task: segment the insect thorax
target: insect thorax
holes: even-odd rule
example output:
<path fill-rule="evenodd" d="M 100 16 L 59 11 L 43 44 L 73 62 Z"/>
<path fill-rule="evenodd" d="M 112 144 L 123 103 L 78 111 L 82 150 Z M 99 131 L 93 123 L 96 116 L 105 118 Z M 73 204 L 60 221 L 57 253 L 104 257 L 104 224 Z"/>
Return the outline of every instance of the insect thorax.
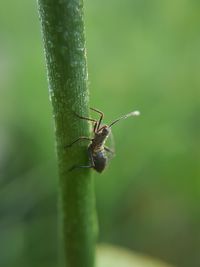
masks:
<path fill-rule="evenodd" d="M 99 146 L 99 147 L 104 145 L 110 133 L 110 131 L 109 127 L 104 127 L 106 128 L 103 128 L 101 132 L 99 132 L 95 133 L 94 142 L 93 141 L 94 145 L 95 146 Z"/>

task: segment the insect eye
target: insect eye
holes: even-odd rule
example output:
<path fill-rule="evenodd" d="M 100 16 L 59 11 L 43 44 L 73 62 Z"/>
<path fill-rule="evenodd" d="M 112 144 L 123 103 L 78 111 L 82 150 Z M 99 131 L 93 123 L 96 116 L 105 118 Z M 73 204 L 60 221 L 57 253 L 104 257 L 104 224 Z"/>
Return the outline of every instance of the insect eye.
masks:
<path fill-rule="evenodd" d="M 105 128 L 103 128 L 103 133 L 107 135 L 110 131 L 111 130 L 107 127 Z"/>

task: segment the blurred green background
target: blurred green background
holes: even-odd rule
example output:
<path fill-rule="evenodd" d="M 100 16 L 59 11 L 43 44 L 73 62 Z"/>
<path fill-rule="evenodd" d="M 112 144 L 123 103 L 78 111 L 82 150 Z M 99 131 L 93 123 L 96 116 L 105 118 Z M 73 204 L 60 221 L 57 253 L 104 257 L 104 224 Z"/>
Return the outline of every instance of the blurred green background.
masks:
<path fill-rule="evenodd" d="M 140 110 L 142 115 L 138 118 L 131 118 L 113 127 L 117 155 L 112 161 L 108 169 L 101 175 L 94 173 L 96 186 L 97 205 L 100 228 L 99 241 L 120 245 L 161 259 L 182 267 L 196 267 L 200 266 L 200 137 L 200 73 L 200 2 L 196 0 L 112 0 L 108 1 L 86 0 L 85 5 L 86 32 L 91 105 L 105 112 L 105 121 L 110 122 L 117 117 L 136 109 Z M 43 50 L 36 1 L 2 1 L 0 11 L 0 266 L 55 266 L 60 250 L 56 229 L 58 228 L 57 193 L 58 184 L 54 143 L 54 129 L 47 87 Z"/>

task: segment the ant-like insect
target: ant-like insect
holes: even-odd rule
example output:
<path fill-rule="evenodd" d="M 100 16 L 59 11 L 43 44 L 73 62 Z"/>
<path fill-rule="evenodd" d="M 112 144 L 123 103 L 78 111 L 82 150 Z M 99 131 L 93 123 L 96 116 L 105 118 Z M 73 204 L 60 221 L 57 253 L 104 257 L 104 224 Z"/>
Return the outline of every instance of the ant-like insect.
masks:
<path fill-rule="evenodd" d="M 89 138 L 84 136 L 82 136 L 75 140 L 70 144 L 65 147 L 70 147 L 75 143 L 81 140 L 87 140 L 91 141 L 91 142 L 88 147 L 88 153 L 90 161 L 90 165 L 86 166 L 82 165 L 78 166 L 73 166 L 70 170 L 70 171 L 76 168 L 92 168 L 96 170 L 97 172 L 101 173 L 105 168 L 107 164 L 108 159 L 106 154 L 105 152 L 109 153 L 114 154 L 114 150 L 113 152 L 109 147 L 105 146 L 105 143 L 107 139 L 111 132 L 111 128 L 114 124 L 123 119 L 125 119 L 131 116 L 136 116 L 140 115 L 140 111 L 134 111 L 123 116 L 122 116 L 115 120 L 109 125 L 101 125 L 104 115 L 104 113 L 96 109 L 92 108 L 89 108 L 92 110 L 100 114 L 100 116 L 99 120 L 97 120 L 81 116 L 76 114 L 78 118 L 83 119 L 94 122 L 94 125 L 93 130 L 94 136 L 93 138 Z"/>

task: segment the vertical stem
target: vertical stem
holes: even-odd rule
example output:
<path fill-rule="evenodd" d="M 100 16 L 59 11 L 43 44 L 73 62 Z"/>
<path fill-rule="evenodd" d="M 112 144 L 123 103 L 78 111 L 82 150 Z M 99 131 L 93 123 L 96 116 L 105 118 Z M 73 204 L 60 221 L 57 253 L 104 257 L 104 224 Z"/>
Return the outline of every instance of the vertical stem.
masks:
<path fill-rule="evenodd" d="M 96 234 L 95 215 L 95 202 L 93 181 L 91 175 L 91 171 L 87 169 L 76 169 L 70 172 L 69 169 L 74 165 L 88 165 L 87 146 L 87 141 L 80 142 L 75 144 L 70 148 L 65 148 L 66 145 L 71 143 L 75 139 L 80 136 L 89 136 L 89 126 L 87 121 L 77 118 L 74 114 L 74 112 L 81 115 L 88 116 L 88 97 L 86 56 L 83 15 L 83 0 L 38 0 L 39 13 L 42 26 L 42 30 L 46 60 L 50 96 L 53 108 L 53 114 L 55 125 L 55 130 L 60 181 L 63 219 L 63 229 L 65 245 L 66 267 L 93 267 L 94 263 L 94 255 Z"/>

